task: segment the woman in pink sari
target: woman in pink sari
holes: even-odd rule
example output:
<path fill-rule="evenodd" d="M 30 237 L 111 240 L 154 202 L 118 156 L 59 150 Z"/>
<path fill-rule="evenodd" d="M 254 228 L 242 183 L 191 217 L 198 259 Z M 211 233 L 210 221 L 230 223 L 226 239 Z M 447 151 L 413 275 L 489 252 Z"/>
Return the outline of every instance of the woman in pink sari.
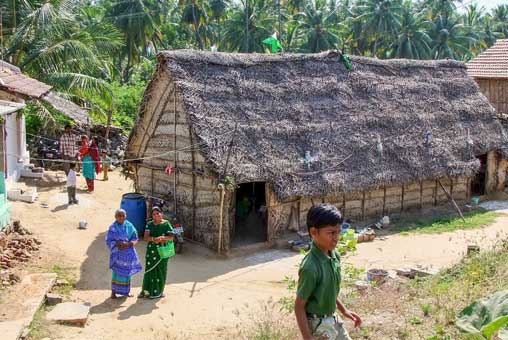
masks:
<path fill-rule="evenodd" d="M 97 142 L 97 137 L 94 137 L 89 145 L 87 136 L 82 136 L 82 146 L 79 150 L 80 156 L 83 162 L 83 175 L 85 178 L 89 192 L 94 192 L 94 185 L 95 175 L 101 173 L 100 158 L 100 153 Z"/>

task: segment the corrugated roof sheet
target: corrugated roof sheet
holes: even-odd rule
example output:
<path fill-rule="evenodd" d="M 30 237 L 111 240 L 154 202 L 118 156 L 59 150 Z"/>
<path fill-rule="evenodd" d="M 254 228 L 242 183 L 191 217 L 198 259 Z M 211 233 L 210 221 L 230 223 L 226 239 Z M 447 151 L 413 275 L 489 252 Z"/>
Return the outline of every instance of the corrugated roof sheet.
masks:
<path fill-rule="evenodd" d="M 474 78 L 508 78 L 508 39 L 500 39 L 491 47 L 466 64 L 468 71 L 468 75 Z"/>
<path fill-rule="evenodd" d="M 7 91 L 24 95 L 31 97 L 39 98 L 50 90 L 53 86 L 48 85 L 21 73 L 20 69 L 6 62 L 2 61 L 0 63 L 0 88 L 1 88 Z"/>

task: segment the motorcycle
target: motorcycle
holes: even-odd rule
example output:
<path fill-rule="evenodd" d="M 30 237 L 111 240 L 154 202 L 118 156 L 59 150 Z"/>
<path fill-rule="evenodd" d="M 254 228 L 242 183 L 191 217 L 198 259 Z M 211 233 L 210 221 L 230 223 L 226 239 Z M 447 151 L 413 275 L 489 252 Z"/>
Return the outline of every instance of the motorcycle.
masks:
<path fill-rule="evenodd" d="M 184 235 L 184 230 L 182 225 L 176 222 L 173 226 L 174 242 L 175 249 L 175 253 L 180 254 L 181 254 L 183 250 L 184 238 L 183 233 Z"/>
<path fill-rule="evenodd" d="M 47 146 L 40 140 L 37 146 L 37 158 L 39 158 L 39 165 L 44 168 L 53 170 L 58 169 L 60 165 L 58 161 L 61 157 L 59 150 L 58 142 L 53 142 L 51 146 Z M 53 159 L 56 161 L 51 161 Z"/>

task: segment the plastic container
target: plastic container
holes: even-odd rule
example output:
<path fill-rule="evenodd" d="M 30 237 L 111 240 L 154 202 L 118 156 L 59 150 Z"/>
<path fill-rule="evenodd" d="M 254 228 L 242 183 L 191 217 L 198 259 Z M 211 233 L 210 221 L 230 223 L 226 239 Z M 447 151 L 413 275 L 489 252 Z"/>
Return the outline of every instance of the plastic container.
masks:
<path fill-rule="evenodd" d="M 473 196 L 472 201 L 475 205 L 478 205 L 479 203 L 480 198 L 478 197 L 474 197 Z"/>
<path fill-rule="evenodd" d="M 126 211 L 127 215 L 127 220 L 133 224 L 137 231 L 139 236 L 143 235 L 145 230 L 147 214 L 146 213 L 147 208 L 146 203 L 145 197 L 141 194 L 137 193 L 127 193 L 122 196 L 120 207 Z"/>

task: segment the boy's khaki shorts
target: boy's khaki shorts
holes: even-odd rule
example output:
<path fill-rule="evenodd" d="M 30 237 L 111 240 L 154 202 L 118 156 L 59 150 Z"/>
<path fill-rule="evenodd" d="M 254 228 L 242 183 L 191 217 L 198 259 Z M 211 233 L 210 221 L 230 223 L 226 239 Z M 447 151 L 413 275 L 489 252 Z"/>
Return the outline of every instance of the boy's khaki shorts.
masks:
<path fill-rule="evenodd" d="M 318 318 L 308 318 L 309 324 L 310 329 L 313 336 L 316 340 L 352 340 L 347 331 L 343 325 L 343 321 L 337 316 L 328 316 L 330 317 Z"/>

